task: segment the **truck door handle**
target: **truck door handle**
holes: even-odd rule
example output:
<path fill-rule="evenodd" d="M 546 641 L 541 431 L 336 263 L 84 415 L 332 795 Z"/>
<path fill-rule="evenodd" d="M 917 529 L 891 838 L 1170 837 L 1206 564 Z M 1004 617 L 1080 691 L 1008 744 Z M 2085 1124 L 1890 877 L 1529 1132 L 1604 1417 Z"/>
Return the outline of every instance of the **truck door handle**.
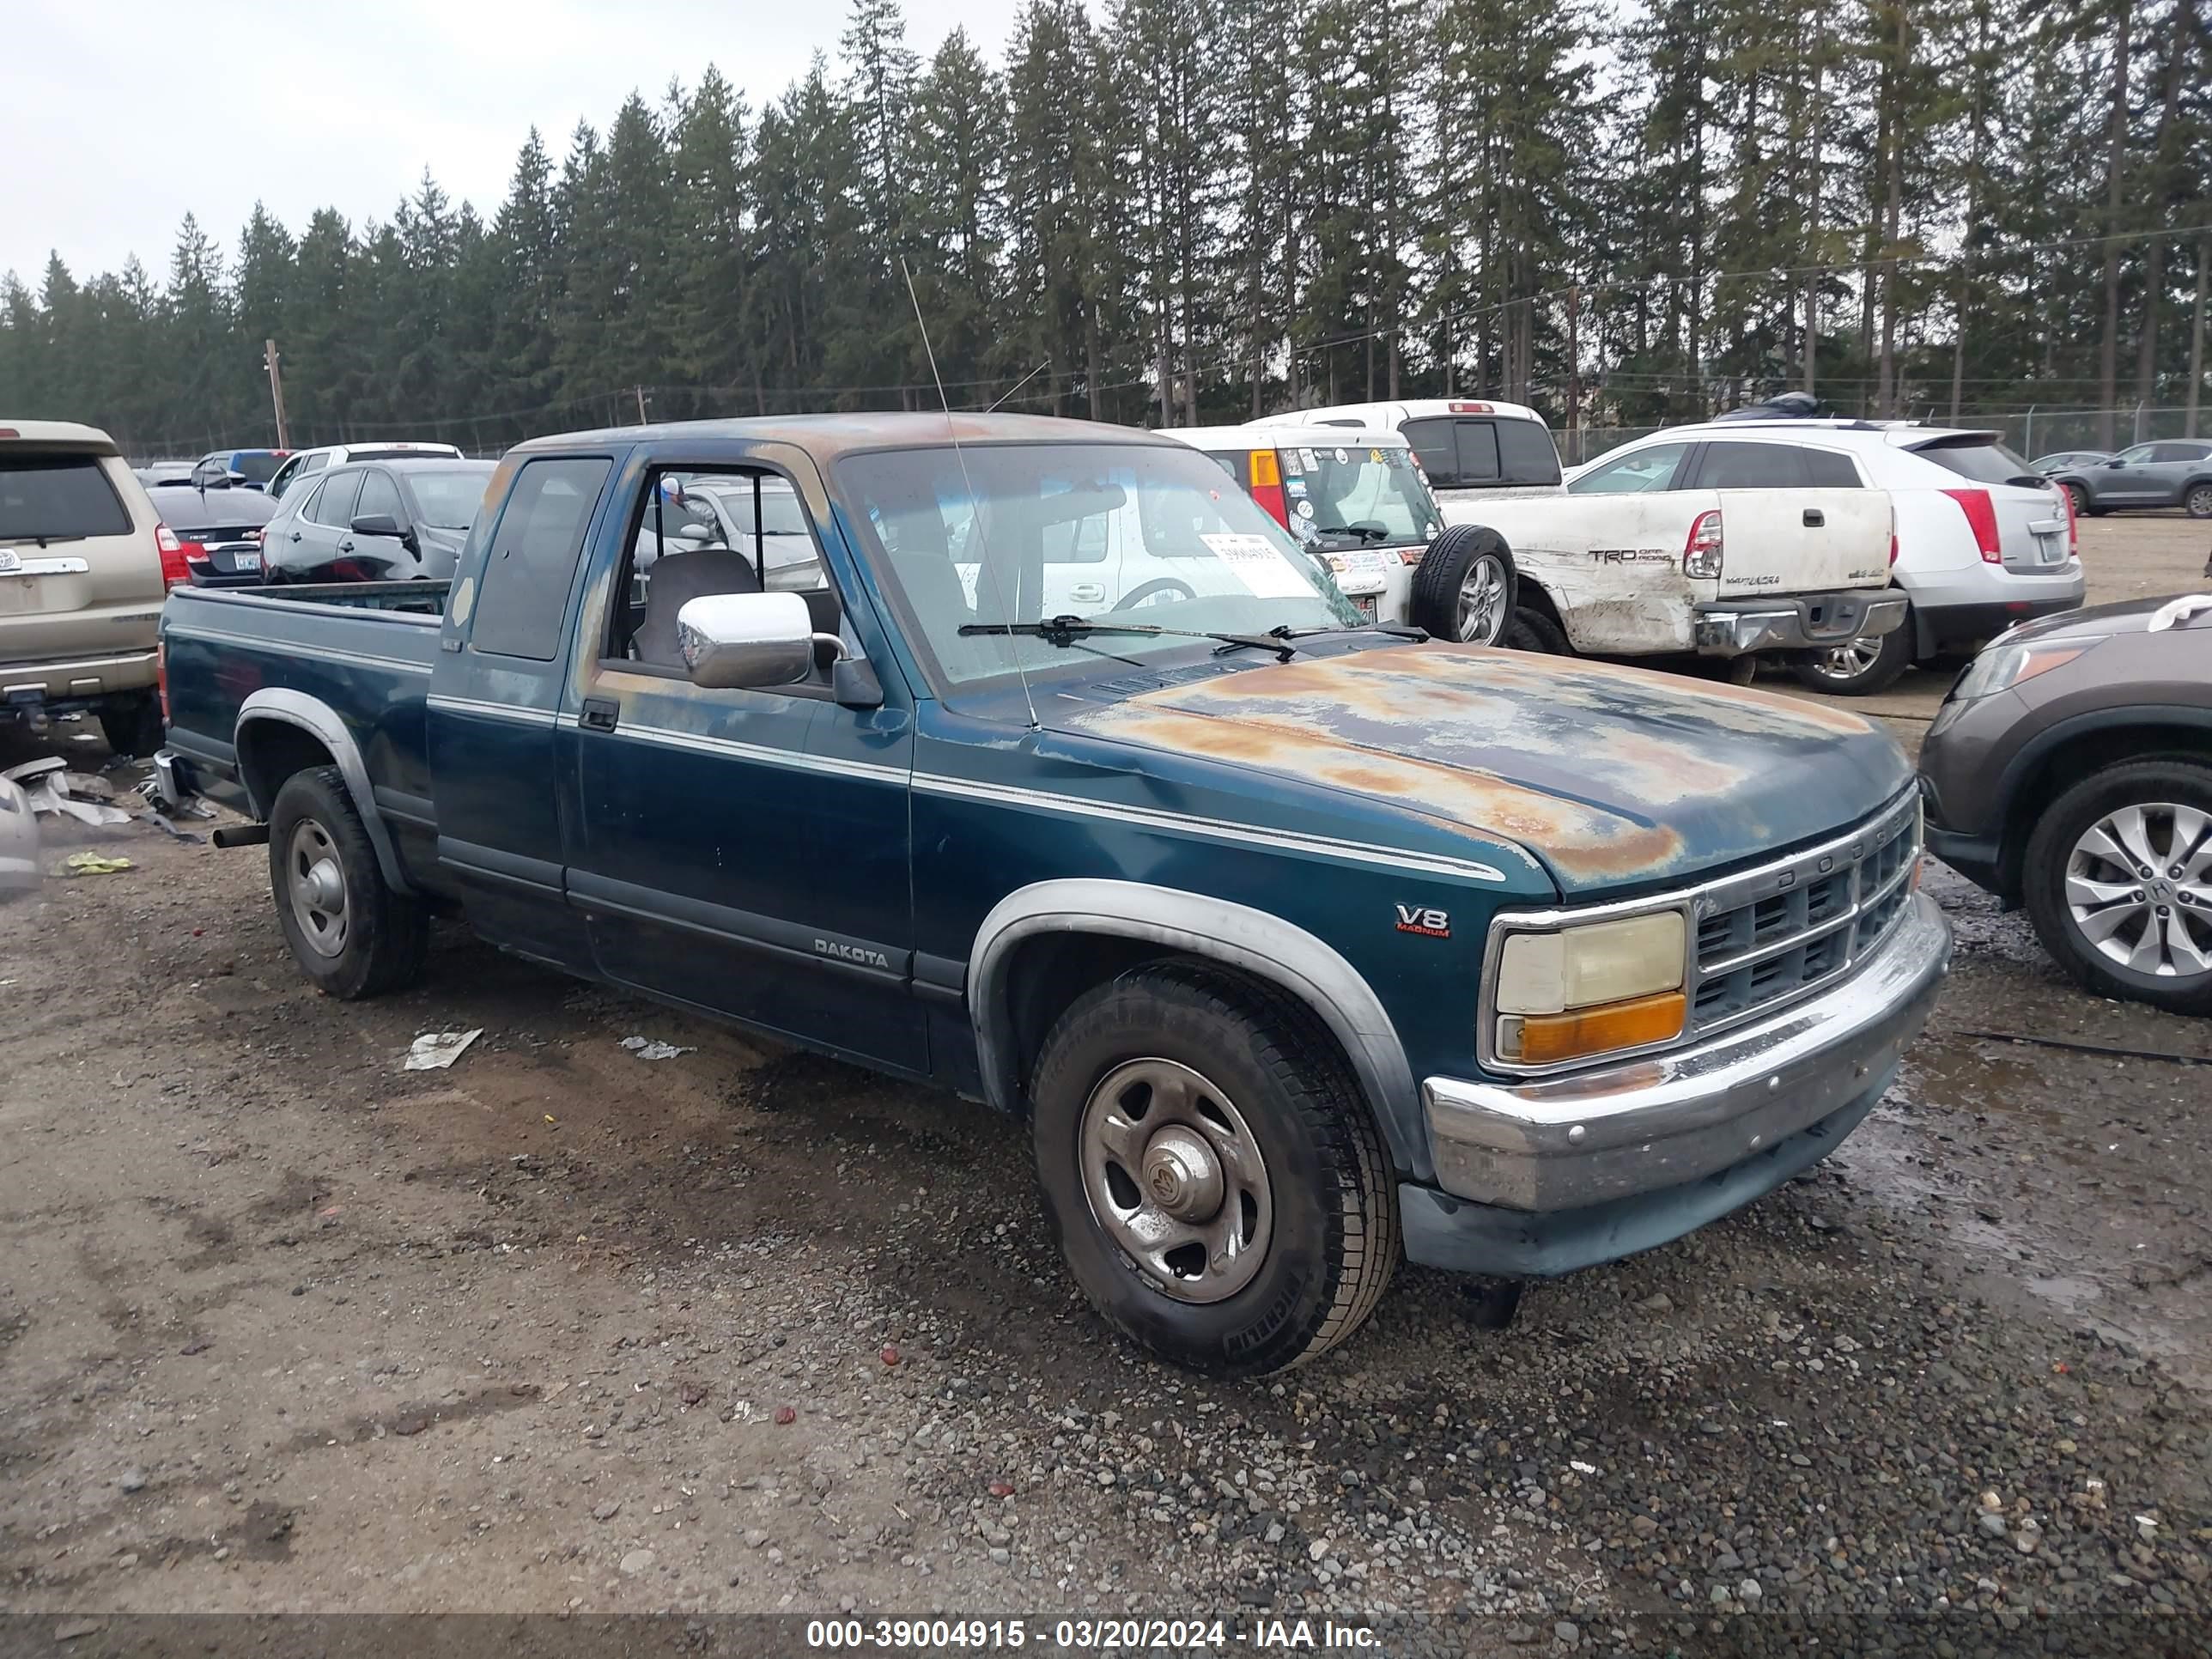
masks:
<path fill-rule="evenodd" d="M 583 729 L 611 732 L 617 727 L 620 706 L 616 700 L 609 698 L 587 698 L 581 703 L 580 725 Z"/>
<path fill-rule="evenodd" d="M 1808 527 L 1820 527 L 1825 525 L 1825 517 L 1822 509 L 1815 507 L 1806 507 L 1802 514 L 1802 524 Z"/>

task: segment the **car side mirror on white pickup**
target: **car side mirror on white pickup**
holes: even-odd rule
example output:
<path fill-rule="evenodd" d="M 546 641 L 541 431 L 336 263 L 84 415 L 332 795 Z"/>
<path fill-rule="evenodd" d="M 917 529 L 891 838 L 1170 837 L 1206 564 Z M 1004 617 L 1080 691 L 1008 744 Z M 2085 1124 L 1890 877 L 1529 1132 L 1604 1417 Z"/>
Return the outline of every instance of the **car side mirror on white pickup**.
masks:
<path fill-rule="evenodd" d="M 805 680 L 812 673 L 817 645 L 827 643 L 844 656 L 842 642 L 836 635 L 815 632 L 806 601 L 797 593 L 752 592 L 703 595 L 684 603 L 678 615 L 678 644 L 692 684 L 706 689 L 763 689 Z"/>

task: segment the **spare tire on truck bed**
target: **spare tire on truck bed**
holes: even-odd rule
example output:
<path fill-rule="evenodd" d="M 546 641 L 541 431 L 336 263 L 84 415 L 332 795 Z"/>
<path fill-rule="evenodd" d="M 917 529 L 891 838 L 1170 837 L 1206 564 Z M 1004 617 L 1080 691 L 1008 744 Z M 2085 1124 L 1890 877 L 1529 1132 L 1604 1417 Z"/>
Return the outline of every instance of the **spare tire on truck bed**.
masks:
<path fill-rule="evenodd" d="M 1448 528 L 1430 544 L 1414 574 L 1408 602 L 1408 621 L 1437 638 L 1455 642 L 1494 645 L 1503 642 L 1512 619 L 1517 592 L 1517 574 L 1510 548 L 1501 534 L 1486 526 L 1455 526 Z"/>

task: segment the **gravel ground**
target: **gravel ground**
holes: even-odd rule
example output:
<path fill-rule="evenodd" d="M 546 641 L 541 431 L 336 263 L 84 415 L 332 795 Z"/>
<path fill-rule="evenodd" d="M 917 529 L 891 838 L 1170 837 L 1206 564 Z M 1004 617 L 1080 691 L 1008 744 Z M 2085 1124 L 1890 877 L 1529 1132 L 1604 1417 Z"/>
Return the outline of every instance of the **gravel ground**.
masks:
<path fill-rule="evenodd" d="M 40 1650 L 73 1617 L 175 1611 L 1164 1615 L 1379 1620 L 1393 1651 L 2204 1652 L 2212 1626 L 2211 1068 L 2144 1054 L 2212 1057 L 2212 1028 L 2077 993 L 2041 957 L 2024 923 L 1940 868 L 1929 878 L 1960 933 L 1954 981 L 1891 1098 L 1829 1164 L 1672 1248 L 1530 1291 L 1511 1329 L 1484 1329 L 1463 1282 L 1404 1269 L 1366 1332 L 1328 1359 L 1268 1386 L 1218 1385 L 1159 1367 L 1109 1336 L 1080 1302 L 1042 1225 L 1023 1134 L 982 1108 L 740 1038 L 558 977 L 441 930 L 426 988 L 369 1006 L 323 1000 L 289 969 L 257 854 L 71 826 L 48 854 L 96 843 L 136 868 L 64 881 L 0 915 L 0 994 L 13 1013 L 0 1107 L 0 1613 L 39 1613 Z M 483 1028 L 450 1072 L 399 1069 L 417 1032 Z M 689 1050 L 656 1063 L 620 1046 L 635 1035 Z"/>

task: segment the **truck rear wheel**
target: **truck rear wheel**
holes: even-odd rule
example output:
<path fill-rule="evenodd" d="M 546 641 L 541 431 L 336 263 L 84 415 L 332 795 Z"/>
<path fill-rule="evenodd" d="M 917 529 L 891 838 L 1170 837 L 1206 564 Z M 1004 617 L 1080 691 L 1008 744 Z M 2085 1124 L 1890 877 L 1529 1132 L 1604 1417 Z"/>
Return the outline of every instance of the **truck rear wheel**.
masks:
<path fill-rule="evenodd" d="M 428 917 L 421 902 L 392 890 L 383 877 L 372 844 L 337 768 L 324 767 L 295 772 L 282 784 L 270 814 L 269 860 L 272 896 L 288 945 L 303 971 L 324 993 L 346 1000 L 367 998 L 409 985 L 420 979 L 428 951 Z"/>
<path fill-rule="evenodd" d="M 1428 548 L 1414 574 L 1407 608 L 1408 621 L 1437 638 L 1461 643 L 1495 645 L 1503 641 L 1514 615 L 1518 576 L 1510 549 L 1499 532 L 1483 526 L 1455 526 L 1446 529 Z"/>
<path fill-rule="evenodd" d="M 1326 1352 L 1356 1331 L 1376 1305 L 1400 1252 L 1395 1190 L 1378 1131 L 1346 1062 L 1312 1015 L 1289 995 L 1255 980 L 1192 964 L 1164 963 L 1133 969 L 1079 998 L 1048 1034 L 1032 1080 L 1034 1142 L 1042 1192 L 1070 1267 L 1095 1308 L 1120 1331 L 1171 1362 L 1217 1375 L 1249 1378 L 1285 1370 Z"/>

